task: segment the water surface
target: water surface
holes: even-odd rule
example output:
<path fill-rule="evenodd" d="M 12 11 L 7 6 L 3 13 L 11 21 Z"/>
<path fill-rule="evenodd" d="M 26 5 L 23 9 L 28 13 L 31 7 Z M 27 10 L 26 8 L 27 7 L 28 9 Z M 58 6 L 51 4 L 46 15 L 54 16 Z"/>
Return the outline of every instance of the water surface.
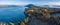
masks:
<path fill-rule="evenodd" d="M 0 8 L 0 21 L 5 22 L 10 22 L 13 21 L 11 22 L 23 21 L 25 17 L 24 13 L 25 7 L 24 6 L 21 6 L 17 7 L 12 7 L 4 8 Z"/>

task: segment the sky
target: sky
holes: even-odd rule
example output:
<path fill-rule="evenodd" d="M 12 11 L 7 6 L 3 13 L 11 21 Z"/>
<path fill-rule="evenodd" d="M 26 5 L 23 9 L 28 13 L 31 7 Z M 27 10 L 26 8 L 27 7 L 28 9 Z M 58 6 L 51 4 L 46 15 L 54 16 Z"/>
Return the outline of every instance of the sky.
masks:
<path fill-rule="evenodd" d="M 60 5 L 60 0 L 0 0 L 0 5 L 25 5 L 30 4 L 41 5 Z"/>

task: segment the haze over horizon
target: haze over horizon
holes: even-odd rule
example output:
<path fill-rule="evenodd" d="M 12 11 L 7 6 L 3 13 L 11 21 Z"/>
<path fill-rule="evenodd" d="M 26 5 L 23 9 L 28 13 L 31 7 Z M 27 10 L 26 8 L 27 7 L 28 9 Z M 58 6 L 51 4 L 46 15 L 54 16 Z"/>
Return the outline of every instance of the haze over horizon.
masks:
<path fill-rule="evenodd" d="M 60 5 L 60 0 L 0 0 L 0 5 L 25 5 L 30 4 L 41 5 Z"/>

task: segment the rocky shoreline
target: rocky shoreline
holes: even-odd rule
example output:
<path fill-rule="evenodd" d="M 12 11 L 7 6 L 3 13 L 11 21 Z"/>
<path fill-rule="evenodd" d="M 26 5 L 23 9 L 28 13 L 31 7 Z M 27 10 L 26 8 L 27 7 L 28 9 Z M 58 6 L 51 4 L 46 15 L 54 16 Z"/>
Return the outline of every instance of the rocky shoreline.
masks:
<path fill-rule="evenodd" d="M 27 25 L 60 25 L 60 16 L 55 17 L 52 15 L 51 14 L 51 13 L 55 13 L 60 12 L 60 9 L 56 8 L 47 8 L 35 6 L 32 5 L 32 8 L 30 5 L 30 7 L 25 9 L 25 14 L 28 18 L 29 17 Z"/>

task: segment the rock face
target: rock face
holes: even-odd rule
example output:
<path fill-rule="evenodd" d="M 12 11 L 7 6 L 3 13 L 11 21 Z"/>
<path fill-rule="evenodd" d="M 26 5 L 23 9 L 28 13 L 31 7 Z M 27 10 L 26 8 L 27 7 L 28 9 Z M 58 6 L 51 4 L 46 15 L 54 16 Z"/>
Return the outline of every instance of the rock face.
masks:
<path fill-rule="evenodd" d="M 54 8 L 53 9 L 52 8 L 50 9 L 50 8 L 47 9 L 47 8 L 36 7 L 36 6 L 35 7 L 28 8 L 25 11 L 25 15 L 30 18 L 28 19 L 29 20 L 28 23 L 26 23 L 26 25 L 59 25 L 60 22 L 60 19 L 59 19 L 60 17 L 55 17 L 53 15 L 50 14 L 56 12 L 56 11 L 59 12 L 58 8 L 57 10 Z M 53 12 L 50 11 L 53 11 Z M 52 10 L 51 9 L 52 9 Z"/>

